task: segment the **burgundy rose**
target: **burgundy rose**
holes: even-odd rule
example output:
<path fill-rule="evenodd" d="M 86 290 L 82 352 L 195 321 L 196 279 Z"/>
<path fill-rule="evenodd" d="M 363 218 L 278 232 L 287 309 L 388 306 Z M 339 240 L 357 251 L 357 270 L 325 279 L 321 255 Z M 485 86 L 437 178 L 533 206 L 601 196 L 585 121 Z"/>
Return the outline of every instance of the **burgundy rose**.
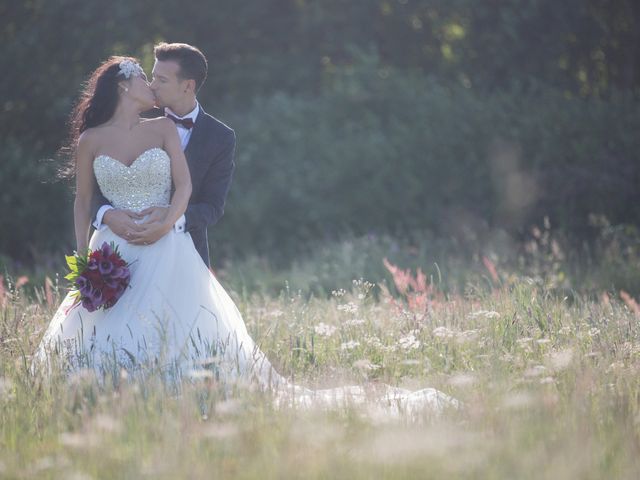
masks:
<path fill-rule="evenodd" d="M 78 277 L 76 281 L 76 285 L 81 294 L 84 296 L 88 295 L 92 290 L 93 288 L 90 281 L 84 276 L 82 275 Z"/>
<path fill-rule="evenodd" d="M 112 272 L 113 268 L 113 264 L 110 260 L 106 259 L 102 259 L 99 263 L 99 270 L 102 275 L 107 275 Z"/>
<path fill-rule="evenodd" d="M 126 269 L 126 267 L 119 266 L 115 266 L 112 272 L 111 273 L 111 277 L 115 279 L 120 279 L 124 278 L 129 275 L 128 274 L 128 269 Z"/>
<path fill-rule="evenodd" d="M 116 288 L 112 288 L 108 287 L 104 290 L 103 295 L 104 299 L 106 303 L 107 303 L 114 299 L 116 295 Z"/>
<path fill-rule="evenodd" d="M 112 255 L 113 251 L 110 245 L 106 242 L 104 242 L 101 247 L 101 251 L 103 256 L 106 258 Z"/>
<path fill-rule="evenodd" d="M 91 294 L 90 297 L 93 301 L 94 304 L 98 305 L 102 302 L 103 298 L 103 294 L 101 290 L 98 288 L 94 288 L 94 289 Z"/>
<path fill-rule="evenodd" d="M 78 292 L 77 303 L 81 303 L 88 311 L 92 312 L 98 309 L 112 307 L 122 295 L 130 282 L 130 274 L 129 265 L 119 254 L 116 248 L 105 241 L 98 250 L 91 251 L 85 256 L 76 254 L 76 263 L 68 259 L 67 262 L 72 269 L 72 273 L 78 274 L 69 276 L 73 278 L 73 288 Z M 83 265 L 82 271 L 78 272 L 74 269 L 74 265 Z"/>
<path fill-rule="evenodd" d="M 105 284 L 107 288 L 113 289 L 117 288 L 117 286 L 120 282 L 120 280 L 112 275 L 112 276 L 109 277 L 105 279 Z"/>
<path fill-rule="evenodd" d="M 96 306 L 95 305 L 90 297 L 86 297 L 82 299 L 82 305 L 87 311 L 92 312 L 96 310 Z"/>

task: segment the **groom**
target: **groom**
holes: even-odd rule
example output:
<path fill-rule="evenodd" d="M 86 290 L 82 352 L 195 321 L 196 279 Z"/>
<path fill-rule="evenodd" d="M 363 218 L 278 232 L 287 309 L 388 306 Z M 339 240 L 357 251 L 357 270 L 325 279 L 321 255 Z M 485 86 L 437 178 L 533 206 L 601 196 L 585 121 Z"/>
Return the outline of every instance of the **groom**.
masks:
<path fill-rule="evenodd" d="M 216 223 L 222 216 L 234 169 L 235 134 L 233 130 L 204 111 L 195 96 L 207 77 L 207 60 L 200 50 L 190 45 L 179 43 L 161 43 L 154 47 L 155 60 L 150 87 L 155 94 L 157 106 L 164 109 L 164 115 L 175 122 L 190 171 L 192 183 L 192 194 L 185 213 L 174 226 L 177 232 L 190 232 L 196 248 L 206 265 L 210 267 L 207 232 L 207 227 Z M 117 235 L 139 245 L 155 243 L 162 235 L 154 226 L 155 221 L 163 219 L 167 207 L 152 207 L 138 214 L 131 211 L 114 209 L 98 190 L 95 201 L 97 211 L 94 224 L 98 230 L 104 223 Z M 141 224 L 134 222 L 148 214 L 148 218 Z"/>

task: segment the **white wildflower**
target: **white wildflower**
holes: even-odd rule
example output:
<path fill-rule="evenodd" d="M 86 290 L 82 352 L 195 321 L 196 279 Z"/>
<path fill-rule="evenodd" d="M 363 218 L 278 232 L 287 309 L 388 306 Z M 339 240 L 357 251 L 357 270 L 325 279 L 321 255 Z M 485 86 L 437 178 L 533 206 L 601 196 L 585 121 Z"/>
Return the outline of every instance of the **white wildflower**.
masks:
<path fill-rule="evenodd" d="M 522 409 L 526 408 L 530 406 L 534 403 L 534 397 L 526 392 L 515 392 L 510 394 L 503 399 L 502 405 L 506 408 L 515 410 Z"/>
<path fill-rule="evenodd" d="M 45 456 L 38 459 L 31 467 L 31 473 L 32 475 L 51 469 L 56 467 L 56 463 L 54 458 L 49 456 Z"/>
<path fill-rule="evenodd" d="M 546 367 L 545 367 L 541 365 L 536 365 L 524 371 L 524 376 L 528 378 L 538 377 L 542 375 L 547 371 Z"/>
<path fill-rule="evenodd" d="M 456 341 L 459 345 L 460 344 L 466 343 L 475 340 L 478 336 L 480 331 L 476 329 L 471 329 L 473 330 L 466 330 L 461 332 L 457 332 L 456 337 Z"/>
<path fill-rule="evenodd" d="M 362 371 L 373 371 L 378 369 L 382 367 L 381 366 L 376 364 L 374 364 L 369 360 L 365 359 L 356 360 L 353 364 L 354 367 Z"/>
<path fill-rule="evenodd" d="M 347 350 L 351 350 L 359 346 L 360 344 L 360 342 L 352 340 L 350 340 L 350 341 L 342 343 L 340 348 L 344 351 Z"/>
<path fill-rule="evenodd" d="M 365 337 L 364 342 L 368 345 L 376 348 L 380 348 L 383 346 L 381 340 L 376 336 L 369 336 Z"/>
<path fill-rule="evenodd" d="M 364 319 L 358 318 L 354 319 L 346 320 L 345 325 L 350 326 L 358 326 L 362 325 L 366 323 Z"/>
<path fill-rule="evenodd" d="M 419 361 L 415 359 L 405 359 L 400 362 L 400 364 L 407 366 L 413 366 L 420 365 L 420 361 Z"/>
<path fill-rule="evenodd" d="M 568 326 L 564 326 L 559 329 L 558 333 L 562 335 L 570 335 L 571 333 L 571 328 Z"/>
<path fill-rule="evenodd" d="M 472 319 L 481 318 L 489 319 L 498 318 L 500 317 L 500 313 L 493 311 L 483 310 L 480 310 L 472 312 L 468 315 L 468 318 Z"/>
<path fill-rule="evenodd" d="M 13 388 L 13 384 L 10 379 L 0 377 L 0 397 L 4 395 L 5 393 L 9 393 L 12 389 Z"/>
<path fill-rule="evenodd" d="M 468 387 L 473 385 L 478 381 L 475 375 L 468 373 L 461 373 L 453 376 L 448 380 L 448 384 L 452 386 L 459 387 Z"/>
<path fill-rule="evenodd" d="M 550 353 L 548 356 L 549 362 L 553 369 L 557 371 L 566 369 L 571 363 L 574 355 L 573 350 L 569 349 L 559 351 Z"/>
<path fill-rule="evenodd" d="M 193 380 L 201 380 L 210 379 L 214 377 L 213 373 L 211 370 L 203 369 L 191 369 L 186 373 L 186 377 L 187 377 Z"/>
<path fill-rule="evenodd" d="M 442 326 L 441 327 L 437 327 L 432 331 L 432 335 L 436 337 L 443 338 L 451 338 L 456 334 L 451 330 L 446 327 Z"/>
<path fill-rule="evenodd" d="M 612 363 L 611 363 L 607 369 L 606 370 L 607 373 L 618 372 L 624 370 L 625 366 L 624 362 L 620 361 L 616 361 Z"/>
<path fill-rule="evenodd" d="M 241 413 L 243 406 L 241 400 L 231 398 L 217 403 L 215 406 L 215 410 L 216 414 L 225 416 L 234 415 Z"/>
<path fill-rule="evenodd" d="M 73 432 L 63 432 L 58 436 L 59 443 L 66 447 L 77 449 L 89 449 L 93 447 L 97 446 L 100 441 L 99 437 L 94 434 L 84 434 Z"/>
<path fill-rule="evenodd" d="M 358 306 L 352 302 L 350 302 L 346 304 L 340 304 L 336 307 L 339 311 L 343 311 L 349 313 L 356 313 L 358 310 Z"/>
<path fill-rule="evenodd" d="M 315 333 L 319 335 L 320 336 L 326 337 L 330 337 L 336 332 L 337 328 L 337 327 L 322 322 L 317 325 L 314 328 Z"/>
<path fill-rule="evenodd" d="M 210 424 L 204 427 L 202 431 L 203 436 L 207 438 L 213 438 L 217 439 L 222 440 L 228 439 L 236 436 L 240 433 L 240 429 L 235 423 L 229 422 L 224 422 L 220 423 L 216 423 Z"/>
<path fill-rule="evenodd" d="M 92 421 L 92 425 L 98 430 L 103 432 L 112 433 L 117 433 L 121 431 L 122 427 L 119 421 L 112 417 L 108 415 L 104 414 L 99 414 L 94 417 Z"/>
<path fill-rule="evenodd" d="M 400 338 L 397 343 L 402 349 L 407 350 L 417 349 L 420 345 L 420 341 L 416 338 L 414 334 L 410 334 Z"/>

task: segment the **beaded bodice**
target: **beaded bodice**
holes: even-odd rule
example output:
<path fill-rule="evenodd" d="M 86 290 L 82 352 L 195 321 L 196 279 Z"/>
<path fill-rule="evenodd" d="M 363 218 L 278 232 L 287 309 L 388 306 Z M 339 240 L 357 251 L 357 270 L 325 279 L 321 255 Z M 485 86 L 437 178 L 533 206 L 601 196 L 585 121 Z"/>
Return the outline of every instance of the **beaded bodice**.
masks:
<path fill-rule="evenodd" d="M 170 158 L 163 149 L 156 147 L 147 150 L 137 157 L 132 164 L 128 166 L 107 155 L 99 155 L 94 160 L 93 167 L 97 182 L 103 194 L 115 208 L 126 209 L 138 212 L 150 206 L 167 206 L 170 202 L 171 179 Z"/>

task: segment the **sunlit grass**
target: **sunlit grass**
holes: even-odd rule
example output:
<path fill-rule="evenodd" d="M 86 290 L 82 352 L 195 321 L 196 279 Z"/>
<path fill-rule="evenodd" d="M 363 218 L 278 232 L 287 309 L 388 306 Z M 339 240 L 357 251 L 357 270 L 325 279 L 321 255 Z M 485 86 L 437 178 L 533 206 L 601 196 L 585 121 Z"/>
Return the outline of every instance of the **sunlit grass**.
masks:
<path fill-rule="evenodd" d="M 268 395 L 242 387 L 229 396 L 210 377 L 185 385 L 181 395 L 176 395 L 157 378 L 148 378 L 143 382 L 120 377 L 101 387 L 89 371 L 46 379 L 29 372 L 30 357 L 60 298 L 57 290 L 25 298 L 15 285 L 8 287 L 0 313 L 0 478 L 355 478 L 638 478 L 640 471 L 640 317 L 632 302 L 606 298 L 595 300 L 575 294 L 570 299 L 525 278 L 507 278 L 491 289 L 478 288 L 465 295 L 442 295 L 427 285 L 423 302 L 414 300 L 422 288 L 418 281 L 402 295 L 388 293 L 361 279 L 327 297 L 308 296 L 290 289 L 277 296 L 262 294 L 236 296 L 248 328 L 279 371 L 307 387 L 319 388 L 332 385 L 386 383 L 412 389 L 435 387 L 459 399 L 464 405 L 426 423 L 386 422 L 366 416 L 356 408 L 327 411 L 299 411 L 276 408 Z M 404 272 L 416 280 L 414 271 Z"/>

